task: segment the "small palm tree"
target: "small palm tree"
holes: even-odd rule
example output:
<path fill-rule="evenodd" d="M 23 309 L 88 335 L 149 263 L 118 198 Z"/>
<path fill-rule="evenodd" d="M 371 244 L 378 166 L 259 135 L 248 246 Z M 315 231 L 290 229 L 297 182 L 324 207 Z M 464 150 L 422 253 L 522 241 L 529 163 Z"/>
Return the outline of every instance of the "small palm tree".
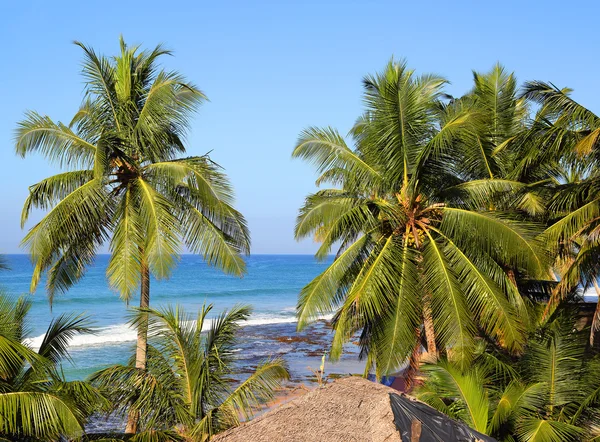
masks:
<path fill-rule="evenodd" d="M 272 397 L 274 391 L 289 375 L 284 361 L 280 359 L 270 360 L 257 367 L 254 373 L 242 381 L 233 369 L 234 357 L 240 323 L 246 320 L 252 311 L 249 307 L 239 306 L 224 312 L 214 319 L 207 321 L 207 316 L 213 307 L 209 305 L 203 307 L 195 318 L 179 307 L 140 311 L 131 322 L 139 327 L 147 314 L 149 323 L 149 358 L 146 372 L 132 365 L 116 365 L 97 372 L 91 379 L 112 401 L 115 412 L 129 407 L 138 413 L 142 430 L 137 436 L 160 433 L 167 438 L 174 437 L 178 434 L 197 440 L 207 440 L 213 435 L 238 424 L 241 417 L 249 417 L 254 409 Z"/>
<path fill-rule="evenodd" d="M 568 314 L 561 314 L 533 333 L 528 341 L 526 350 L 516 363 L 485 347 L 467 369 L 447 360 L 439 361 L 435 364 L 423 366 L 423 372 L 426 377 L 425 383 L 416 390 L 416 396 L 441 411 L 468 424 L 479 432 L 495 437 L 500 441 L 536 442 L 573 441 L 591 441 L 600 436 L 600 430 L 594 423 L 600 406 L 600 360 L 597 354 L 591 354 L 586 345 L 586 332 L 573 331 L 575 316 Z"/>
<path fill-rule="evenodd" d="M 31 303 L 23 298 L 15 300 L 5 295 L 0 295 L 0 440 L 57 440 L 61 437 L 80 437 L 87 419 L 94 412 L 107 407 L 108 403 L 95 388 L 85 382 L 65 380 L 60 369 L 60 363 L 69 358 L 67 349 L 68 343 L 73 336 L 91 332 L 87 318 L 76 315 L 61 315 L 51 322 L 38 350 L 34 351 L 25 338 L 28 331 L 26 319 Z"/>
<path fill-rule="evenodd" d="M 162 279 L 170 275 L 182 246 L 193 252 L 202 254 L 206 261 L 228 273 L 240 276 L 245 273 L 245 263 L 239 254 L 249 252 L 249 233 L 243 216 L 233 208 L 233 192 L 225 174 L 208 156 L 177 157 L 185 152 L 184 137 L 189 128 L 191 115 L 205 98 L 201 91 L 179 74 L 157 69 L 157 59 L 171 53 L 160 46 L 151 51 L 140 51 L 138 47 L 129 48 L 121 38 L 119 55 L 112 58 L 97 55 L 92 49 L 76 42 L 84 51 L 83 73 L 86 80 L 86 99 L 69 126 L 31 111 L 17 129 L 16 152 L 23 157 L 38 151 L 51 162 L 69 170 L 32 185 L 23 209 L 22 224 L 26 222 L 33 207 L 50 211 L 30 230 L 22 242 L 30 253 L 34 264 L 31 291 L 35 290 L 43 273 L 47 272 L 46 288 L 51 302 L 57 291 L 67 290 L 82 276 L 103 243 L 108 242 L 111 254 L 107 270 L 108 283 L 128 302 L 140 288 L 140 308 L 147 308 L 150 303 L 150 275 Z M 137 367 L 145 368 L 147 329 L 141 324 L 138 331 Z M 136 427 L 132 416 L 131 428 Z"/>
<path fill-rule="evenodd" d="M 463 159 L 469 152 L 462 147 L 477 133 L 477 110 L 470 106 L 445 104 L 442 90 L 445 80 L 432 75 L 417 76 L 402 63 L 390 62 L 383 72 L 364 80 L 366 111 L 351 132 L 356 145 L 352 150 L 335 130 L 310 128 L 302 133 L 292 156 L 313 161 L 321 174 L 317 184 L 328 182 L 338 187 L 320 191 L 308 197 L 300 212 L 295 231 L 297 239 L 312 235 L 322 244 L 316 256 L 323 259 L 334 246 L 340 246 L 334 262 L 301 291 L 297 310 L 300 328 L 321 315 L 335 311 L 332 358 L 339 356 L 343 344 L 359 331 L 364 352 L 368 357 L 367 370 L 374 365 L 378 374 L 391 373 L 419 352 L 421 327 L 423 323 L 429 353 L 436 354 L 438 346 L 467 353 L 480 329 L 513 351 L 521 351 L 525 340 L 524 327 L 527 310 L 510 271 L 530 276 L 543 276 L 547 270 L 543 251 L 534 239 L 536 227 L 524 222 L 516 223 L 494 208 L 486 207 L 463 190 L 471 178 L 455 167 L 459 149 Z"/>

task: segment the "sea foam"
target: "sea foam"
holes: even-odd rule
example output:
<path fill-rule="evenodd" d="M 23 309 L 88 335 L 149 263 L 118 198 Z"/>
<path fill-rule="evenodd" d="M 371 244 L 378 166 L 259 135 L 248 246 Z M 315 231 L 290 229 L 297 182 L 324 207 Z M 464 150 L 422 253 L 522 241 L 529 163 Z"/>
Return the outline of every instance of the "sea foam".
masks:
<path fill-rule="evenodd" d="M 83 347 L 112 345 L 129 342 L 134 342 L 137 338 L 137 334 L 136 330 L 127 324 L 119 324 L 117 325 L 96 328 L 94 334 L 77 335 L 72 338 L 69 343 L 69 347 Z M 246 321 L 239 322 L 241 327 L 250 326 L 272 325 L 291 323 L 296 323 L 298 319 L 294 316 L 280 316 L 261 314 L 256 314 Z M 26 339 L 25 343 L 35 350 L 39 349 L 43 341 L 45 335 L 40 335 L 35 337 Z M 334 315 L 323 315 L 318 318 L 320 320 L 331 320 Z M 211 319 L 207 319 L 202 331 L 206 331 L 211 325 Z"/>

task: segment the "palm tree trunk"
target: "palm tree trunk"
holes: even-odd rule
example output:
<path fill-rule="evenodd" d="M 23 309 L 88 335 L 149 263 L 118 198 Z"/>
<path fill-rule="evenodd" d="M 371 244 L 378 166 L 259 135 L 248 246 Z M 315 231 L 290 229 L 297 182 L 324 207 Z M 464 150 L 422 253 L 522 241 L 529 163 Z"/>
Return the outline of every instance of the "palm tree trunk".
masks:
<path fill-rule="evenodd" d="M 136 368 L 144 370 L 146 368 L 147 350 L 147 338 L 148 330 L 147 315 L 144 315 L 142 320 L 139 325 L 137 335 L 136 364 Z M 145 309 L 149 308 L 150 294 L 150 281 L 149 268 L 145 259 L 142 263 L 141 291 L 140 296 L 140 309 Z"/>
<path fill-rule="evenodd" d="M 139 324 L 137 334 L 136 363 L 136 369 L 146 370 L 147 352 L 147 341 L 148 329 L 147 314 L 144 314 L 142 319 Z M 147 261 L 143 258 L 141 270 L 140 310 L 149 308 L 150 294 L 150 276 Z M 128 414 L 128 419 L 125 434 L 135 434 L 137 431 L 137 426 L 139 418 L 139 412 L 136 410 L 131 410 Z"/>
<path fill-rule="evenodd" d="M 600 288 L 598 284 L 596 279 L 594 277 L 593 284 L 598 298 L 597 300 L 596 307 L 592 321 L 590 333 L 590 345 L 594 346 L 594 340 L 596 332 L 600 329 Z"/>
<path fill-rule="evenodd" d="M 437 349 L 435 337 L 434 323 L 433 322 L 431 307 L 431 297 L 428 293 L 424 298 L 423 309 L 423 318 L 424 328 L 427 345 L 427 351 L 430 356 L 437 359 Z"/>
<path fill-rule="evenodd" d="M 415 345 L 409 359 L 409 363 L 403 374 L 405 385 L 405 393 L 407 393 L 411 390 L 414 385 L 415 378 L 419 368 L 419 366 L 422 356 L 421 334 L 422 332 L 419 326 L 415 331 Z"/>

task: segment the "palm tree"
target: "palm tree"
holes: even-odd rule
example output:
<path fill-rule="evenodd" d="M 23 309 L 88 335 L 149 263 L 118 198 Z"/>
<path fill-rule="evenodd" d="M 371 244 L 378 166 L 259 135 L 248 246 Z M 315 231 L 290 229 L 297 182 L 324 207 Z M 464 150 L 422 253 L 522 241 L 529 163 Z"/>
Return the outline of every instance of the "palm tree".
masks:
<path fill-rule="evenodd" d="M 67 349 L 68 343 L 73 336 L 91 332 L 88 319 L 79 315 L 61 315 L 51 322 L 39 348 L 36 352 L 25 337 L 29 329 L 25 318 L 32 304 L 23 297 L 16 300 L 4 295 L 0 296 L 0 440 L 57 440 L 61 437 L 78 437 L 82 435 L 85 422 L 92 413 L 106 408 L 108 404 L 96 389 L 87 383 L 79 381 L 65 381 L 60 368 L 60 363 L 69 358 Z"/>
<path fill-rule="evenodd" d="M 339 246 L 335 261 L 301 291 L 297 309 L 299 329 L 321 315 L 334 311 L 332 357 L 338 357 L 344 343 L 360 330 L 363 355 L 367 356 L 367 370 L 374 366 L 378 375 L 393 372 L 410 358 L 414 361 L 419 351 L 421 328 L 423 323 L 429 353 L 436 354 L 438 346 L 467 354 L 480 330 L 516 353 L 523 348 L 527 308 L 508 270 L 532 277 L 543 277 L 548 269 L 543 252 L 535 240 L 536 227 L 525 222 L 514 222 L 503 213 L 481 204 L 462 189 L 471 179 L 454 167 L 459 145 L 464 145 L 477 134 L 477 109 L 462 103 L 445 103 L 442 88 L 446 80 L 430 75 L 418 76 L 403 63 L 391 61 L 383 72 L 364 79 L 366 111 L 350 132 L 356 144 L 353 149 L 347 146 L 343 137 L 333 129 L 309 128 L 302 133 L 292 156 L 315 163 L 320 174 L 317 184 L 332 183 L 339 187 L 319 191 L 309 196 L 300 211 L 295 231 L 297 239 L 312 235 L 322 244 L 316 256 L 324 259 L 334 246 Z"/>
<path fill-rule="evenodd" d="M 145 371 L 135 367 L 132 360 L 129 365 L 116 365 L 97 372 L 91 379 L 112 401 L 115 412 L 130 407 L 138 412 L 143 431 L 137 436 L 159 433 L 168 438 L 180 435 L 203 441 L 215 434 L 238 424 L 241 416 L 249 417 L 253 409 L 272 397 L 274 390 L 289 376 L 285 363 L 280 359 L 270 360 L 258 366 L 253 374 L 242 381 L 233 370 L 234 357 L 240 323 L 248 318 L 251 312 L 249 307 L 237 306 L 211 320 L 206 319 L 213 305 L 204 306 L 195 318 L 179 307 L 140 311 L 132 320 L 133 325 L 138 326 L 149 317 L 149 352 L 152 356 Z"/>
<path fill-rule="evenodd" d="M 566 295 L 579 285 L 585 290 L 593 286 L 600 297 L 600 290 L 597 280 L 600 275 L 600 236 L 600 175 L 597 168 L 600 163 L 600 117 L 578 103 L 569 96 L 570 89 L 560 89 L 551 84 L 540 82 L 530 82 L 525 87 L 524 96 L 538 103 L 541 107 L 540 113 L 529 131 L 529 136 L 536 141 L 526 153 L 528 157 L 538 157 L 543 161 L 561 164 L 565 172 L 559 176 L 553 197 L 548 206 L 551 214 L 550 225 L 544 234 L 550 246 L 558 255 L 557 266 L 560 270 L 560 282 L 554 291 L 547 309 L 547 314 L 551 312 Z M 595 334 L 600 328 L 600 302 L 597 306 L 589 338 L 593 344 Z"/>
<path fill-rule="evenodd" d="M 484 346 L 468 369 L 446 360 L 422 367 L 427 380 L 416 391 L 416 396 L 441 411 L 500 441 L 540 442 L 597 440 L 600 431 L 594 423 L 599 410 L 600 388 L 599 377 L 600 359 L 586 348 L 586 332 L 573 331 L 574 316 L 570 314 L 561 314 L 534 332 L 528 341 L 525 353 L 515 362 Z"/>
<path fill-rule="evenodd" d="M 455 160 L 455 166 L 461 175 L 469 176 L 472 180 L 481 179 L 507 179 L 515 165 L 514 158 L 508 158 L 513 153 L 508 149 L 509 141 L 521 132 L 525 127 L 528 108 L 526 100 L 518 97 L 517 81 L 513 73 L 508 73 L 502 65 L 496 64 L 490 71 L 485 73 L 473 72 L 473 89 L 463 97 L 452 99 L 451 106 L 471 110 L 472 133 L 461 142 L 455 143 L 455 147 L 459 147 Z"/>
<path fill-rule="evenodd" d="M 543 107 L 532 117 L 529 99 L 519 91 L 514 73 L 508 73 L 501 64 L 497 64 L 487 73 L 473 72 L 474 86 L 469 93 L 457 99 L 452 99 L 450 105 L 459 109 L 470 109 L 472 121 L 470 131 L 460 139 L 453 141 L 453 155 L 447 160 L 464 182 L 452 189 L 465 193 L 458 198 L 465 198 L 477 203 L 480 208 L 511 213 L 512 218 L 538 224 L 539 228 L 552 224 L 554 215 L 549 205 L 556 193 L 557 186 L 567 177 L 571 179 L 579 173 L 580 165 L 567 161 L 561 161 L 541 150 L 537 131 L 546 126 L 547 112 Z M 558 268 L 550 266 L 547 273 L 548 279 L 532 280 L 530 275 L 522 275 L 509 268 L 507 273 L 523 295 L 530 299 L 546 301 L 557 283 Z"/>
<path fill-rule="evenodd" d="M 65 291 L 82 276 L 103 243 L 108 242 L 111 254 L 107 272 L 109 284 L 128 302 L 140 287 L 140 308 L 148 308 L 150 300 L 150 275 L 161 279 L 169 276 L 182 245 L 192 252 L 202 254 L 207 262 L 229 273 L 241 276 L 246 270 L 240 254 L 249 251 L 249 233 L 243 216 L 232 207 L 233 192 L 225 174 L 207 155 L 176 158 L 185 152 L 184 137 L 189 128 L 191 115 L 205 98 L 201 91 L 179 74 L 157 69 L 157 59 L 171 53 L 160 46 L 151 51 L 140 51 L 138 47 L 129 48 L 121 38 L 119 55 L 112 58 L 97 55 L 93 50 L 78 42 L 84 53 L 83 75 L 86 81 L 85 100 L 69 126 L 31 111 L 17 129 L 16 152 L 23 157 L 38 151 L 51 162 L 69 170 L 32 185 L 23 209 L 22 224 L 26 222 L 33 207 L 50 211 L 30 230 L 23 241 L 35 264 L 30 291 L 35 290 L 43 273 L 47 272 L 46 288 L 51 302 L 56 292 Z M 139 327 L 136 366 L 145 368 L 147 331 L 143 324 Z"/>
<path fill-rule="evenodd" d="M 517 81 L 513 73 L 508 73 L 502 65 L 496 64 L 489 72 L 483 73 L 473 72 L 474 84 L 473 89 L 462 97 L 452 99 L 450 106 L 459 109 L 470 109 L 471 123 L 470 131 L 460 139 L 453 141 L 454 154 L 447 160 L 452 161 L 452 166 L 465 182 L 460 185 L 460 189 L 476 200 L 484 207 L 510 211 L 525 219 L 546 222 L 547 210 L 546 204 L 552 195 L 561 169 L 560 165 L 546 157 L 544 161 L 539 161 L 540 156 L 531 157 L 525 154 L 531 150 L 535 142 L 530 135 L 531 116 L 528 98 L 519 95 Z"/>

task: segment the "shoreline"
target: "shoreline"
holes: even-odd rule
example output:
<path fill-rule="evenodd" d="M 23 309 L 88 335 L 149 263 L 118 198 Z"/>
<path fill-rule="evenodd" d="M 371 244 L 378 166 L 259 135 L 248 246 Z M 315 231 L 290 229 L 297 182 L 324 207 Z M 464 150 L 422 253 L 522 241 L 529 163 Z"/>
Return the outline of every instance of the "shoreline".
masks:
<path fill-rule="evenodd" d="M 328 321 L 320 320 L 309 326 L 301 332 L 297 332 L 295 323 L 259 325 L 241 328 L 239 334 L 239 343 L 235 353 L 238 357 L 235 361 L 233 379 L 240 382 L 253 372 L 256 366 L 267 359 L 281 357 L 287 362 L 291 378 L 276 393 L 273 399 L 262 406 L 257 407 L 251 419 L 253 419 L 319 387 L 314 374 L 311 370 L 319 368 L 323 354 L 329 349 L 332 334 Z M 365 361 L 358 361 L 359 348 L 356 344 L 348 343 L 344 348 L 344 352 L 339 361 L 333 363 L 325 360 L 325 374 L 328 383 L 340 377 L 363 373 Z M 118 416 L 98 416 L 89 422 L 85 429 L 90 433 L 104 433 L 115 432 L 124 428 L 124 420 Z M 88 358 L 93 351 L 103 351 L 102 348 L 91 348 L 82 353 Z M 125 344 L 124 355 L 129 356 L 132 348 L 130 344 Z M 114 363 L 124 363 L 125 361 L 110 361 Z"/>

